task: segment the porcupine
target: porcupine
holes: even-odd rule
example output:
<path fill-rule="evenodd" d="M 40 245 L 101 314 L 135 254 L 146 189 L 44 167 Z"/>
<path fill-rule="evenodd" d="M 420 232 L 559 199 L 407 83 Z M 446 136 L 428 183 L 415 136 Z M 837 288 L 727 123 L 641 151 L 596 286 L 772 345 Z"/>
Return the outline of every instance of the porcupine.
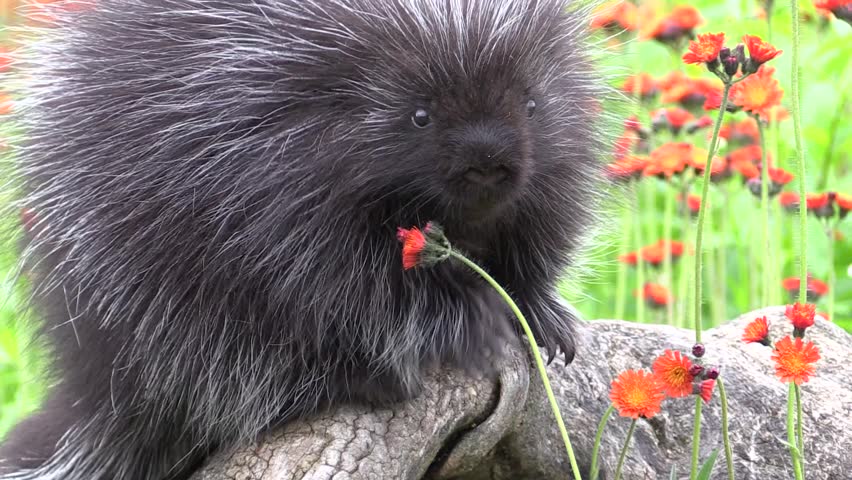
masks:
<path fill-rule="evenodd" d="M 211 449 L 251 439 L 267 428 L 343 402 L 385 404 L 417 396 L 425 368 L 436 365 L 489 369 L 505 343 L 519 337 L 513 318 L 492 289 L 456 262 L 403 272 L 395 228 L 438 221 L 454 244 L 480 262 L 512 292 L 551 358 L 559 350 L 569 363 L 574 354 L 573 314 L 556 293 L 556 282 L 575 255 L 589 221 L 599 172 L 596 108 L 601 90 L 585 45 L 586 15 L 563 0 L 100 0 L 57 18 L 55 25 L 38 35 L 20 66 L 29 79 L 20 112 L 26 136 L 16 152 L 23 204 L 34 215 L 25 251 L 38 311 L 45 321 L 40 335 L 50 350 L 52 382 L 44 405 L 11 432 L 0 449 L 4 479 L 118 480 L 182 478 Z"/>

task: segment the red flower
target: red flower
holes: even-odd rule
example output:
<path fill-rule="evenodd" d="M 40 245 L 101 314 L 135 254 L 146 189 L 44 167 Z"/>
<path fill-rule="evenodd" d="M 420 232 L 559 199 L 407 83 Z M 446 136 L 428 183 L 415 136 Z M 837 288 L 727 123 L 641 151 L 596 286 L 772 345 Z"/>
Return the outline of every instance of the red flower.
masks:
<path fill-rule="evenodd" d="M 618 411 L 621 416 L 636 419 L 640 417 L 651 418 L 660 411 L 660 406 L 665 397 L 661 386 L 653 374 L 642 370 L 627 370 L 619 375 L 617 379 L 612 382 L 610 396 L 613 405 Z"/>
<path fill-rule="evenodd" d="M 752 62 L 751 71 L 756 71 L 759 66 L 781 54 L 783 52 L 777 49 L 773 46 L 756 36 L 748 35 L 744 35 L 742 39 L 748 49 L 750 57 L 750 61 Z"/>
<path fill-rule="evenodd" d="M 724 158 L 718 157 L 713 157 L 711 164 L 711 181 L 720 181 L 729 177 L 728 161 Z M 702 148 L 693 148 L 693 154 L 689 163 L 697 173 L 702 174 L 705 169 L 707 161 L 708 151 Z"/>
<path fill-rule="evenodd" d="M 793 213 L 798 211 L 799 207 L 799 195 L 794 192 L 782 192 L 778 197 L 780 205 L 787 211 Z"/>
<path fill-rule="evenodd" d="M 682 72 L 676 70 L 662 77 L 657 83 L 662 92 L 661 99 L 662 103 L 678 103 L 687 108 L 699 108 L 706 102 L 708 95 L 716 95 L 721 96 L 723 85 L 721 81 L 717 78 L 694 78 L 688 77 Z"/>
<path fill-rule="evenodd" d="M 794 176 L 790 173 L 782 169 L 778 168 L 772 168 L 770 167 L 767 173 L 771 181 L 776 184 L 780 186 L 785 185 L 793 180 Z"/>
<path fill-rule="evenodd" d="M 700 64 L 712 62 L 717 59 L 724 44 L 725 37 L 724 33 L 707 33 L 697 35 L 697 40 L 691 41 L 688 46 L 688 52 L 681 57 L 686 64 Z"/>
<path fill-rule="evenodd" d="M 644 5 L 640 12 L 641 24 L 639 38 L 643 40 L 653 39 L 665 44 L 678 45 L 683 39 L 692 37 L 694 28 L 701 24 L 702 19 L 697 9 L 691 6 L 677 6 L 667 15 L 662 15 L 651 5 Z"/>
<path fill-rule="evenodd" d="M 706 379 L 701 382 L 699 389 L 699 394 L 705 403 L 709 402 L 712 396 L 716 381 L 715 379 Z"/>
<path fill-rule="evenodd" d="M 694 215 L 699 213 L 701 205 L 701 198 L 699 195 L 687 194 L 685 205 L 689 212 Z M 683 202 L 683 196 L 678 194 L 678 201 Z"/>
<path fill-rule="evenodd" d="M 694 377 L 690 372 L 692 365 L 691 361 L 679 351 L 666 350 L 663 355 L 657 358 L 653 363 L 652 369 L 659 382 L 667 395 L 673 398 L 678 398 L 690 395 L 693 389 L 692 384 Z"/>
<path fill-rule="evenodd" d="M 399 227 L 397 233 L 398 240 L 403 243 L 403 266 L 406 270 L 417 267 L 420 263 L 423 252 L 426 246 L 426 239 L 422 231 L 417 226 L 410 229 L 406 229 Z"/>
<path fill-rule="evenodd" d="M 599 6 L 592 14 L 591 29 L 625 30 L 629 31 L 635 30 L 638 12 L 637 7 L 632 3 L 628 1 L 613 1 Z"/>
<path fill-rule="evenodd" d="M 821 297 L 827 294 L 829 290 L 829 286 L 824 282 L 808 276 L 806 285 L 807 301 L 815 303 Z M 797 298 L 799 293 L 800 281 L 799 277 L 790 277 L 782 280 L 782 287 L 790 294 L 793 299 Z"/>
<path fill-rule="evenodd" d="M 785 311 L 785 315 L 792 323 L 796 330 L 803 331 L 814 324 L 815 318 L 815 310 L 816 306 L 812 304 L 802 304 L 797 302 L 792 305 L 787 305 Z"/>
<path fill-rule="evenodd" d="M 814 3 L 815 7 L 821 11 L 827 11 L 833 13 L 836 17 L 845 21 L 848 23 L 852 24 L 852 0 L 815 0 Z"/>
<path fill-rule="evenodd" d="M 645 169 L 644 174 L 648 176 L 659 176 L 669 178 L 676 174 L 682 173 L 692 158 L 692 144 L 686 143 L 666 143 L 654 150 L 650 156 L 649 162 Z"/>
<path fill-rule="evenodd" d="M 609 177 L 615 180 L 628 180 L 640 177 L 648 163 L 648 158 L 628 155 L 623 157 L 615 162 L 611 163 L 606 167 L 606 171 Z"/>
<path fill-rule="evenodd" d="M 720 137 L 729 141 L 729 143 L 736 143 L 750 145 L 759 143 L 759 132 L 757 123 L 752 117 L 748 117 L 739 122 L 729 122 L 723 125 L 720 131 Z"/>
<path fill-rule="evenodd" d="M 655 127 L 655 132 L 660 127 L 666 125 L 675 134 L 679 133 L 684 126 L 695 118 L 690 112 L 684 109 L 676 107 L 660 109 L 652 113 L 652 120 Z"/>
<path fill-rule="evenodd" d="M 762 66 L 757 71 L 732 87 L 730 101 L 734 105 L 753 115 L 757 115 L 762 119 L 767 120 L 772 110 L 780 105 L 783 92 L 777 79 L 773 77 L 775 69 L 767 66 Z"/>
<path fill-rule="evenodd" d="M 768 338 L 769 330 L 769 325 L 766 316 L 762 316 L 755 319 L 746 326 L 742 339 L 745 343 L 760 343 L 768 346 L 769 344 Z"/>
<path fill-rule="evenodd" d="M 840 218 L 843 218 L 849 213 L 847 212 L 852 211 L 852 195 L 837 193 L 835 197 L 835 202 L 839 209 L 840 213 Z"/>
<path fill-rule="evenodd" d="M 834 202 L 837 195 L 833 192 L 817 194 L 815 193 L 806 195 L 806 200 L 807 210 L 818 218 L 831 218 L 835 215 Z"/>
<path fill-rule="evenodd" d="M 639 95 L 643 98 L 650 98 L 657 94 L 658 90 L 656 82 L 650 74 L 646 73 L 640 73 L 640 74 L 628 77 L 622 86 L 622 91 L 631 95 Z"/>
<path fill-rule="evenodd" d="M 668 289 L 663 285 L 652 283 L 646 283 L 643 288 L 642 295 L 647 304 L 652 308 L 664 308 L 671 302 L 671 298 Z"/>
<path fill-rule="evenodd" d="M 776 374 L 783 383 L 793 382 L 797 385 L 807 382 L 815 373 L 815 364 L 820 358 L 818 348 L 811 342 L 804 343 L 801 338 L 793 338 L 787 336 L 775 344 L 775 350 L 772 357 L 775 363 Z"/>

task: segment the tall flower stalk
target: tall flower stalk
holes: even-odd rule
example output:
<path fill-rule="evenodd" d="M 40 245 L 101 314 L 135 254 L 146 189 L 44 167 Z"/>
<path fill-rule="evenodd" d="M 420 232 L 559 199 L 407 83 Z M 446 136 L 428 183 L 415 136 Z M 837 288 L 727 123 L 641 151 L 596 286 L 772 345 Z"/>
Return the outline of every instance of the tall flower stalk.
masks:
<path fill-rule="evenodd" d="M 484 270 L 464 255 L 453 248 L 445 236 L 441 227 L 430 221 L 422 231 L 418 228 L 406 229 L 400 228 L 397 235 L 399 240 L 403 243 L 403 267 L 406 269 L 431 266 L 451 258 L 458 260 L 482 277 L 489 285 L 493 287 L 509 307 L 518 320 L 528 340 L 530 349 L 542 381 L 554 416 L 568 456 L 572 471 L 575 480 L 582 480 L 579 469 L 565 424 L 548 378 L 546 367 L 536 340 L 532 331 L 525 317 L 517 305 L 499 283 Z"/>
<path fill-rule="evenodd" d="M 800 272 L 799 301 L 804 304 L 807 300 L 807 240 L 806 171 L 804 145 L 801 126 L 800 59 L 800 25 L 798 0 L 790 0 L 792 29 L 792 52 L 791 79 L 792 115 L 798 168 L 800 203 L 799 211 L 800 223 L 800 256 L 799 260 Z M 800 394 L 798 385 L 792 383 L 788 396 L 788 417 L 793 415 L 792 408 L 794 400 L 797 404 L 796 417 L 799 431 L 802 423 Z M 794 470 L 798 460 L 804 458 L 804 447 L 801 435 L 791 439 L 797 447 L 793 452 Z M 800 461 L 796 471 L 797 479 L 804 478 L 804 461 Z M 791 423 L 788 418 L 788 429 Z"/>

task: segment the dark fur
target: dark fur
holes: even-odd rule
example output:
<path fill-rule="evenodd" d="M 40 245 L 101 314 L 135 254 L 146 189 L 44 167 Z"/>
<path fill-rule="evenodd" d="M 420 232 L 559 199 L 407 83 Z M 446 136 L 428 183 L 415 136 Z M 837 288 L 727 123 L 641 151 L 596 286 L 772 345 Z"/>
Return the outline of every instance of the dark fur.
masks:
<path fill-rule="evenodd" d="M 491 288 L 455 262 L 403 272 L 395 228 L 442 222 L 452 243 L 471 254 L 511 291 L 533 324 L 538 339 L 553 354 L 559 347 L 569 361 L 575 353 L 571 317 L 554 288 L 588 224 L 597 179 L 595 117 L 597 86 L 584 47 L 585 15 L 566 12 L 562 0 L 98 0 L 97 5 L 63 20 L 36 45 L 24 71 L 34 79 L 22 111 L 28 137 L 19 152 L 24 205 L 37 214 L 25 255 L 34 270 L 34 292 L 46 323 L 43 334 L 54 355 L 54 382 L 44 407 L 13 430 L 0 449 L 7 479 L 118 480 L 179 478 L 211 449 L 251 438 L 268 426 L 342 402 L 391 402 L 416 395 L 424 368 L 437 363 L 487 369 L 505 341 L 516 338 L 515 322 Z M 486 173 L 499 166 L 508 178 L 496 188 L 470 181 L 471 169 Z M 419 130 L 410 119 L 417 107 L 430 111 L 433 124 Z M 533 118 L 526 117 L 528 99 L 538 103 Z"/>

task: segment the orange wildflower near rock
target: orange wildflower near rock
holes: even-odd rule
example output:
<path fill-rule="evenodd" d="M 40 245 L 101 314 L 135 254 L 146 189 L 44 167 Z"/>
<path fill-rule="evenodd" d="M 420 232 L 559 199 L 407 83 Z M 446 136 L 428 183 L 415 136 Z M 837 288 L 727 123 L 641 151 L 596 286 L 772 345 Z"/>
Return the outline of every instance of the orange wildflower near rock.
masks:
<path fill-rule="evenodd" d="M 776 374 L 782 382 L 788 383 L 792 382 L 798 385 L 808 382 L 815 373 L 815 364 L 820 358 L 819 351 L 813 342 L 809 342 L 805 343 L 801 338 L 794 338 L 787 336 L 775 344 L 775 350 L 773 353 L 772 358 L 775 363 Z"/>
<path fill-rule="evenodd" d="M 795 329 L 803 331 L 813 325 L 815 320 L 815 310 L 816 306 L 813 304 L 802 304 L 797 302 L 792 305 L 787 305 L 785 311 L 785 315 L 791 322 L 795 328 Z"/>
<path fill-rule="evenodd" d="M 693 385 L 694 377 L 690 372 L 692 364 L 688 357 L 684 356 L 678 351 L 667 350 L 653 362 L 652 369 L 659 382 L 667 395 L 673 398 L 679 398 L 687 396 L 693 393 Z"/>
<path fill-rule="evenodd" d="M 768 338 L 769 332 L 769 325 L 766 315 L 755 319 L 747 325 L 746 325 L 742 339 L 745 343 L 760 343 L 768 346 L 769 342 Z"/>
<path fill-rule="evenodd" d="M 665 397 L 662 387 L 659 383 L 654 374 L 641 370 L 627 370 L 619 375 L 617 379 L 612 382 L 610 396 L 611 401 L 621 416 L 636 419 L 640 417 L 651 418 L 660 412 L 660 406 Z"/>

